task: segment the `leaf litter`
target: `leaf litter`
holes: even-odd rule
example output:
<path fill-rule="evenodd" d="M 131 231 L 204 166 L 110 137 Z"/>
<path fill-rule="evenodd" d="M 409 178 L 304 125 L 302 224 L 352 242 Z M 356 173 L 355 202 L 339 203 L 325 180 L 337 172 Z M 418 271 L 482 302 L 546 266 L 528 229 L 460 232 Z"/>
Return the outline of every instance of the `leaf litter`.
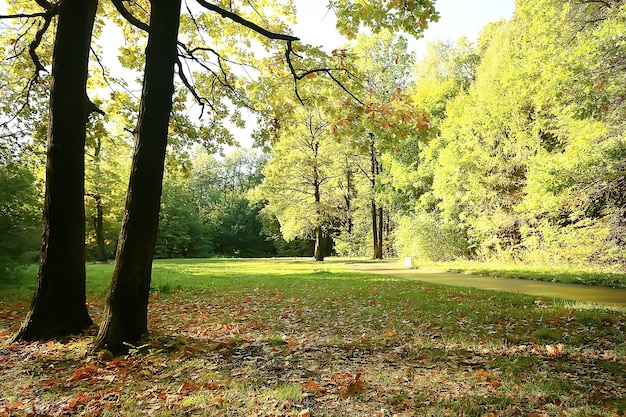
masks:
<path fill-rule="evenodd" d="M 10 344 L 10 340 L 28 307 L 23 303 L 16 305 L 0 301 L 0 371 L 3 375 L 0 399 L 0 416 L 36 415 L 41 416 L 79 415 L 92 416 L 134 415 L 297 416 L 577 416 L 581 415 L 620 416 L 626 409 L 626 361 L 623 341 L 626 330 L 626 314 L 621 311 L 576 310 L 541 300 L 430 286 L 426 289 L 412 282 L 390 283 L 362 280 L 361 287 L 324 287 L 326 281 L 308 278 L 301 290 L 278 285 L 218 293 L 214 291 L 182 291 L 152 296 L 150 308 L 151 336 L 119 358 L 90 353 L 97 326 L 82 335 L 55 342 Z M 96 323 L 102 317 L 103 301 L 90 294 L 89 305 Z M 312 285 L 319 286 L 314 294 L 307 288 Z"/>

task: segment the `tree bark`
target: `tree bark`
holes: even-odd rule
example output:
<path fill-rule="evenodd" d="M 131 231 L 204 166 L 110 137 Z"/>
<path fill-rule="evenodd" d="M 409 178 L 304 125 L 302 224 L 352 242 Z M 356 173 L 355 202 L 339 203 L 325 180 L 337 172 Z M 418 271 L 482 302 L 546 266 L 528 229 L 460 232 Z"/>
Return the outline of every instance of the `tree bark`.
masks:
<path fill-rule="evenodd" d="M 324 261 L 325 255 L 325 251 L 322 228 L 321 226 L 317 226 L 315 230 L 315 234 L 316 238 L 315 242 L 314 257 L 315 261 Z"/>
<path fill-rule="evenodd" d="M 104 210 L 102 202 L 102 196 L 97 190 L 95 193 L 87 194 L 94 199 L 95 209 L 96 207 L 96 213 L 93 219 L 93 223 L 96 240 L 96 262 L 101 263 L 107 263 L 107 258 L 105 246 L 104 231 L 103 220 L 104 214 Z M 99 178 L 102 174 L 101 171 L 101 158 L 102 142 L 99 136 L 94 139 L 96 140 L 93 159 L 96 170 L 96 174 Z"/>
<path fill-rule="evenodd" d="M 133 344 L 148 334 L 148 303 L 152 263 L 158 226 L 163 173 L 167 142 L 169 119 L 172 106 L 174 67 L 177 55 L 177 40 L 181 0 L 151 0 L 150 32 L 148 41 L 142 95 L 133 160 L 125 211 L 114 270 L 102 324 L 96 342 L 96 348 L 105 348 L 115 353 L 125 350 L 127 344 Z"/>
<path fill-rule="evenodd" d="M 96 262 L 101 263 L 107 263 L 107 257 L 106 252 L 104 235 L 103 214 L 103 209 L 102 198 L 100 194 L 93 195 L 96 207 L 96 214 L 93 219 L 94 228 L 96 239 Z"/>
<path fill-rule="evenodd" d="M 82 331 L 92 324 L 86 306 L 84 176 L 84 153 L 87 121 L 89 114 L 89 102 L 86 92 L 91 37 L 98 0 L 64 0 L 60 5 L 53 55 L 47 154 L 45 196 L 43 214 L 43 227 L 40 263 L 35 293 L 27 316 L 15 339 L 20 340 L 35 340 L 52 338 Z"/>
<path fill-rule="evenodd" d="M 373 259 L 383 259 L 382 246 L 380 238 L 380 232 L 378 219 L 379 217 L 379 211 L 376 204 L 374 200 L 372 200 L 371 205 L 372 230 L 373 242 Z"/>
<path fill-rule="evenodd" d="M 351 235 L 353 230 L 354 224 L 352 209 L 353 183 L 352 185 L 353 179 L 352 181 L 353 174 L 352 170 L 348 167 L 346 173 L 347 190 L 344 197 L 346 206 L 347 227 L 347 231 L 348 235 Z"/>
<path fill-rule="evenodd" d="M 380 257 L 376 259 L 383 259 L 384 257 L 384 238 L 383 240 L 384 232 L 384 220 L 383 209 L 382 207 L 378 207 L 378 214 L 377 218 L 378 222 L 378 242 L 379 248 L 378 250 Z"/>
<path fill-rule="evenodd" d="M 371 217 L 372 225 L 373 247 L 373 259 L 383 259 L 382 236 L 382 224 L 378 218 L 382 218 L 376 204 L 375 195 L 376 179 L 380 171 L 375 144 L 375 139 L 373 133 L 370 133 L 370 148 L 371 170 L 370 174 L 371 176 L 370 180 L 371 184 Z"/>
<path fill-rule="evenodd" d="M 315 245 L 314 250 L 314 259 L 317 261 L 323 261 L 325 256 L 324 251 L 322 226 L 321 221 L 321 186 L 320 173 L 318 164 L 319 148 L 320 144 L 316 141 L 313 146 L 314 154 L 314 168 L 313 177 L 314 197 L 316 209 Z"/>

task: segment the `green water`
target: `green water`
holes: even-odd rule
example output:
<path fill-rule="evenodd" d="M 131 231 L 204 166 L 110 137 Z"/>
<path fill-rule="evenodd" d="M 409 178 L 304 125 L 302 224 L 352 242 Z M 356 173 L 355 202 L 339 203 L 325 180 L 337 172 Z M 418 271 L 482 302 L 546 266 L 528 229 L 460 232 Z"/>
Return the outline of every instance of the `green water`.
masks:
<path fill-rule="evenodd" d="M 618 289 L 590 286 L 515 279 L 500 278 L 462 274 L 411 269 L 399 264 L 383 263 L 348 264 L 347 268 L 363 271 L 419 280 L 426 282 L 452 286 L 468 287 L 491 290 L 505 291 L 540 296 L 559 298 L 598 304 L 615 307 L 626 307 L 626 289 Z"/>

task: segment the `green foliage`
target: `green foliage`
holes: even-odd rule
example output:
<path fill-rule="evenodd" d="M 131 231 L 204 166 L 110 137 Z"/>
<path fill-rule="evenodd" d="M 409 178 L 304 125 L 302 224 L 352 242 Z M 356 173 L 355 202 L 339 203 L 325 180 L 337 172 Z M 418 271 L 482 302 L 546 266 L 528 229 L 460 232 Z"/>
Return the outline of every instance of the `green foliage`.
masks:
<path fill-rule="evenodd" d="M 119 113 L 119 108 L 112 103 L 105 110 L 106 116 L 92 114 L 88 126 L 85 151 L 85 204 L 86 226 L 87 259 L 94 259 L 98 258 L 97 239 L 97 233 L 102 233 L 105 245 L 104 249 L 106 257 L 112 257 L 115 253 L 124 210 L 124 205 L 130 168 L 131 154 L 131 147 L 129 135 L 120 129 L 115 127 L 115 123 L 125 120 L 125 116 Z M 97 231 L 99 210 L 101 210 L 103 227 L 101 231 Z"/>
<path fill-rule="evenodd" d="M 327 232 L 333 228 L 340 214 L 338 210 L 340 196 L 333 192 L 338 186 L 338 180 L 341 172 L 335 162 L 334 157 L 338 155 L 338 148 L 330 136 L 329 124 L 319 109 L 311 108 L 303 108 L 296 111 L 292 119 L 283 121 L 284 126 L 279 142 L 273 146 L 273 157 L 265 167 L 263 183 L 253 193 L 253 199 L 267 202 L 263 210 L 270 216 L 275 216 L 279 222 L 282 237 L 288 241 L 300 238 L 312 237 L 317 227 L 322 227 Z"/>
<path fill-rule="evenodd" d="M 385 240 L 389 249 L 426 259 L 479 258 L 625 267 L 626 229 L 626 155 L 624 142 L 626 99 L 626 7 L 620 2 L 583 2 L 552 0 L 519 0 L 513 19 L 486 25 L 477 41 L 438 42 L 429 46 L 426 56 L 416 65 L 400 32 L 415 36 L 438 17 L 432 1 L 385 0 L 380 2 L 333 0 L 328 3 L 338 17 L 338 29 L 356 42 L 327 56 L 318 48 L 292 42 L 291 68 L 287 65 L 283 41 L 273 40 L 200 7 L 181 15 L 181 81 L 193 83 L 195 100 L 203 110 L 198 120 L 189 108 L 190 97 L 181 82 L 173 99 L 167 167 L 173 174 L 165 182 L 157 256 L 253 256 L 308 253 L 316 226 L 334 239 L 334 251 L 347 255 L 365 255 L 372 240 L 371 204 L 385 208 L 385 231 L 398 230 Z M 34 169 L 25 166 L 19 150 L 26 141 L 42 154 L 50 74 L 36 70 L 28 51 L 42 17 L 3 19 L 0 94 L 2 115 L 0 154 L 7 195 L 0 195 L 9 213 L 2 239 L 4 263 L 36 250 L 39 215 L 37 183 L 44 175 L 40 156 Z M 108 2 L 101 4 L 94 34 L 102 38 L 105 22 L 114 22 L 125 39 L 117 59 L 133 75 L 119 80 L 93 60 L 87 94 L 105 111 L 107 116 L 91 115 L 86 151 L 86 203 L 88 252 L 96 248 L 93 220 L 103 209 L 103 232 L 108 252 L 113 252 L 121 220 L 128 169 L 130 134 L 135 127 L 138 104 L 132 92 L 144 62 L 145 33 L 128 24 Z M 215 159 L 189 152 L 195 142 L 212 151 L 235 140 L 227 125 L 243 126 L 246 118 L 241 107 L 251 108 L 260 123 L 255 138 L 259 144 L 273 145 L 273 158 L 265 170 L 266 179 L 253 198 L 247 192 L 262 182 L 264 159 L 242 154 Z M 288 33 L 296 15 L 292 0 L 218 3 L 225 8 L 275 33 Z M 53 31 L 49 30 L 35 49 L 43 66 L 50 67 Z M 142 23 L 149 20 L 149 2 L 137 1 L 125 5 Z M 35 1 L 8 6 L 7 12 L 41 12 Z M 313 174 L 317 172 L 320 198 L 315 201 Z M 292 70 L 300 78 L 294 95 Z M 250 54 L 251 47 L 264 48 L 262 54 Z M 96 38 L 93 52 L 104 52 Z M 358 32 L 364 27 L 372 29 L 367 35 Z M 329 72 L 306 72 L 325 67 Z"/>
<path fill-rule="evenodd" d="M 414 160 L 395 158 L 390 183 L 404 195 L 414 204 L 401 223 L 397 245 L 427 260 L 436 258 L 440 247 L 429 244 L 452 225 L 453 242 L 463 242 L 464 253 L 486 259 L 515 259 L 536 263 L 591 264 L 616 267 L 624 267 L 623 119 L 615 117 L 622 109 L 624 90 L 623 71 L 609 71 L 625 53 L 623 49 L 624 7 L 618 4 L 597 2 L 581 3 L 546 0 L 538 2 L 520 2 L 512 20 L 487 26 L 474 48 L 460 41 L 456 49 L 442 44 L 434 45 L 416 72 L 416 102 L 432 115 L 428 141 Z"/>
<path fill-rule="evenodd" d="M 275 250 L 271 240 L 264 231 L 259 215 L 260 208 L 248 200 L 246 196 L 247 191 L 259 183 L 265 157 L 252 151 L 236 150 L 219 160 L 209 156 L 203 148 L 197 147 L 189 176 L 172 173 L 164 179 L 164 183 L 158 234 L 155 255 L 162 258 L 183 257 L 205 257 L 213 255 L 244 257 L 261 257 L 275 254 Z"/>
<path fill-rule="evenodd" d="M 39 247 L 41 232 L 41 223 L 39 185 L 33 173 L 29 168 L 30 164 L 25 160 L 26 156 L 21 154 L 20 159 L 16 159 L 3 157 L 0 166 L 0 286 L 17 277 L 19 265 L 32 262 L 36 258 L 36 254 Z"/>
<path fill-rule="evenodd" d="M 472 253 L 468 247 L 466 232 L 459 224 L 447 221 L 433 213 L 419 213 L 413 216 L 406 216 L 401 219 L 396 231 L 397 247 L 399 254 L 413 256 L 423 260 L 436 261 L 446 261 L 467 258 Z"/>
<path fill-rule="evenodd" d="M 335 10 L 337 17 L 337 29 L 351 39 L 355 38 L 362 26 L 370 27 L 375 34 L 384 29 L 401 31 L 416 36 L 425 30 L 430 21 L 438 21 L 438 14 L 435 8 L 434 1 L 424 0 L 411 1 L 389 0 L 373 2 L 342 0 L 331 0 L 329 5 Z"/>
<path fill-rule="evenodd" d="M 205 236 L 205 230 L 199 217 L 197 204 L 195 204 L 189 185 L 184 182 L 168 178 L 164 181 L 159 222 L 159 227 L 155 249 L 155 256 L 167 258 L 182 257 L 206 257 L 211 253 L 213 246 L 209 236 Z"/>

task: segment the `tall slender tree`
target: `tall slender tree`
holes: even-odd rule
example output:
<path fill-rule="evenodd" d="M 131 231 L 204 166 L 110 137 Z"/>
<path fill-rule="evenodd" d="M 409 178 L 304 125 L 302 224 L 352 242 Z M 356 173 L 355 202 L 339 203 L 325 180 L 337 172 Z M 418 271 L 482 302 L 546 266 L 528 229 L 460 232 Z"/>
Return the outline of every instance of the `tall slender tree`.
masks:
<path fill-rule="evenodd" d="M 339 112 L 333 130 L 339 138 L 350 142 L 358 153 L 364 156 L 367 161 L 358 167 L 369 182 L 372 255 L 373 259 L 382 259 L 384 255 L 384 236 L 386 214 L 379 197 L 382 188 L 380 178 L 383 172 L 382 155 L 387 152 L 396 152 L 402 140 L 411 135 L 417 135 L 425 126 L 425 118 L 423 113 L 411 106 L 405 91 L 408 85 L 413 56 L 407 50 L 407 39 L 398 36 L 391 31 L 384 31 L 375 36 L 363 34 L 349 54 L 356 57 L 353 71 L 359 76 L 363 89 L 360 93 L 362 97 L 362 103 L 351 103 L 342 107 Z"/>
<path fill-rule="evenodd" d="M 340 172 L 336 166 L 337 144 L 330 138 L 328 123 L 320 109 L 303 107 L 296 110 L 292 120 L 285 122 L 279 142 L 275 144 L 273 158 L 266 165 L 264 182 L 255 192 L 256 198 L 266 200 L 268 204 L 264 210 L 278 218 L 283 236 L 288 240 L 313 237 L 315 240 L 314 255 L 315 261 L 323 261 L 326 254 L 325 242 L 329 228 L 339 222 L 339 212 L 337 208 L 342 204 L 342 196 L 332 191 L 338 187 Z"/>

